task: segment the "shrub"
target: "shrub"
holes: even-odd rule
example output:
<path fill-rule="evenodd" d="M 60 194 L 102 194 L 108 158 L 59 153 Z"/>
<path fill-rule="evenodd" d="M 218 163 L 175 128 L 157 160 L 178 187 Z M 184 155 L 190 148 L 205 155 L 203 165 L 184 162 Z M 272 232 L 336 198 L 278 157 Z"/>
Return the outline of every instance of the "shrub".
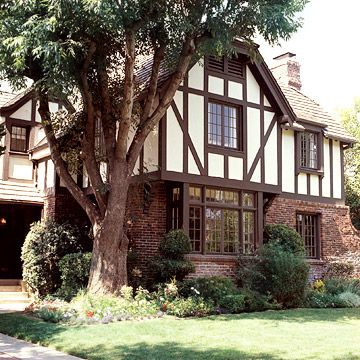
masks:
<path fill-rule="evenodd" d="M 185 280 L 182 285 L 180 291 L 181 294 L 186 297 L 195 296 L 200 296 L 207 300 L 213 301 L 215 305 L 220 306 L 223 298 L 228 295 L 234 295 L 238 293 L 238 291 L 233 282 L 230 278 L 223 277 L 217 276 L 219 277 L 213 276 L 215 277 L 200 277 L 198 278 Z"/>
<path fill-rule="evenodd" d="M 356 294 L 349 291 L 347 291 L 340 294 L 339 295 L 339 299 L 343 302 L 345 306 L 351 308 L 355 308 L 360 307 L 360 296 Z"/>
<path fill-rule="evenodd" d="M 271 225 L 266 225 L 264 229 L 264 238 L 266 242 L 273 244 L 277 244 L 281 246 L 284 250 L 298 255 L 301 255 L 305 253 L 304 243 L 302 237 L 292 228 L 286 225 L 275 224 Z"/>
<path fill-rule="evenodd" d="M 191 251 L 191 246 L 190 241 L 187 235 L 181 230 L 172 230 L 168 232 L 170 233 L 165 234 L 163 239 L 161 240 L 159 249 L 162 256 L 169 259 L 178 260 L 182 260 L 184 255 Z"/>
<path fill-rule="evenodd" d="M 270 295 L 268 295 L 260 294 L 259 292 L 252 290 L 248 288 L 242 288 L 244 289 L 240 289 L 240 295 L 244 296 L 245 304 L 245 311 L 246 311 L 250 312 L 255 311 L 276 310 L 281 308 L 281 305 L 274 301 Z"/>
<path fill-rule="evenodd" d="M 243 312 L 246 308 L 246 295 L 244 294 L 232 294 L 230 295 L 226 295 L 221 298 L 220 304 L 219 304 L 221 308 L 225 309 L 227 313 L 234 313 L 232 314 Z"/>
<path fill-rule="evenodd" d="M 168 303 L 165 303 L 163 307 L 167 314 L 172 315 L 179 317 L 186 317 L 195 316 L 200 317 L 208 315 L 214 312 L 212 304 L 200 297 L 193 297 L 183 298 L 179 297 Z"/>
<path fill-rule="evenodd" d="M 341 293 L 349 291 L 358 295 L 360 295 L 360 279 L 354 279 L 334 278 L 329 278 L 331 279 L 326 279 L 324 280 L 325 288 L 326 292 L 333 295 L 338 295 Z"/>
<path fill-rule="evenodd" d="M 346 278 L 351 277 L 354 271 L 354 265 L 349 262 L 345 262 L 337 261 L 335 262 L 330 262 L 327 266 L 324 276 L 324 278 L 328 279 L 331 278 Z"/>
<path fill-rule="evenodd" d="M 69 300 L 76 295 L 81 288 L 86 288 L 88 281 L 90 269 L 92 253 L 74 253 L 65 255 L 59 262 L 60 275 L 61 279 L 61 286 L 57 293 L 58 296 L 66 300 Z"/>
<path fill-rule="evenodd" d="M 72 253 L 81 252 L 83 249 L 80 239 L 81 235 L 77 228 L 67 224 L 58 224 L 52 221 L 40 222 L 33 223 L 23 245 L 21 258 L 23 263 L 23 278 L 27 283 L 31 291 L 37 296 L 42 297 L 47 294 L 54 293 L 60 286 L 61 282 L 60 278 L 59 263 L 60 259 L 67 254 Z"/>
<path fill-rule="evenodd" d="M 188 236 L 181 230 L 173 230 L 166 234 L 160 243 L 159 249 L 160 255 L 155 257 L 150 260 L 150 266 L 153 270 L 155 274 L 155 280 L 158 282 L 166 282 L 173 278 L 180 280 L 184 279 L 187 274 L 194 271 L 194 266 L 192 262 L 185 259 L 184 255 L 189 252 L 191 248 Z"/>
<path fill-rule="evenodd" d="M 314 290 L 310 290 L 307 294 L 306 299 L 304 303 L 306 307 L 313 308 L 337 308 L 346 307 L 344 303 L 340 298 L 339 295 L 336 295 L 325 292 L 321 292 Z"/>
<path fill-rule="evenodd" d="M 307 283 L 309 271 L 309 267 L 304 258 L 304 257 L 285 250 L 278 244 L 269 243 L 264 245 L 259 252 L 259 259 L 255 264 L 250 274 L 250 282 L 253 289 L 258 291 L 262 294 L 271 294 L 274 299 L 284 307 L 296 307 L 302 304 Z"/>

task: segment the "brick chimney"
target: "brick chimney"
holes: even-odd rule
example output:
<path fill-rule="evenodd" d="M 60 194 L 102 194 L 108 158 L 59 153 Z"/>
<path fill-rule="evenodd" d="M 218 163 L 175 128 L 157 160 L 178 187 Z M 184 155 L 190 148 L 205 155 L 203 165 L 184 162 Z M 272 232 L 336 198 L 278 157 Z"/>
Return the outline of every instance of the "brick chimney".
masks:
<path fill-rule="evenodd" d="M 296 54 L 288 52 L 280 55 L 274 58 L 274 62 L 271 70 L 274 76 L 280 83 L 284 83 L 289 86 L 296 89 L 296 90 L 300 91 L 302 86 L 300 76 L 300 65 L 296 58 Z"/>

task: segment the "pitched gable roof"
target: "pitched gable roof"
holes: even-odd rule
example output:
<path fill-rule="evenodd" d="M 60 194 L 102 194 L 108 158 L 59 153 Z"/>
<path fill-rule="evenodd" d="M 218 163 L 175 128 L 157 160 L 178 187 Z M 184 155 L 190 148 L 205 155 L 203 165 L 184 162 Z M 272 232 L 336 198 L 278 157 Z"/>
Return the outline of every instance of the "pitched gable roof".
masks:
<path fill-rule="evenodd" d="M 3 91 L 0 91 L 0 108 L 2 108 L 5 104 L 9 102 L 15 97 L 16 97 L 16 94 L 11 93 Z"/>
<path fill-rule="evenodd" d="M 301 120 L 313 123 L 318 125 L 324 127 L 326 135 L 332 138 L 338 139 L 351 144 L 357 140 L 349 134 L 337 120 L 336 120 L 317 103 L 313 100 L 294 88 L 279 82 L 281 89 L 290 105 L 293 109 L 299 121 Z"/>

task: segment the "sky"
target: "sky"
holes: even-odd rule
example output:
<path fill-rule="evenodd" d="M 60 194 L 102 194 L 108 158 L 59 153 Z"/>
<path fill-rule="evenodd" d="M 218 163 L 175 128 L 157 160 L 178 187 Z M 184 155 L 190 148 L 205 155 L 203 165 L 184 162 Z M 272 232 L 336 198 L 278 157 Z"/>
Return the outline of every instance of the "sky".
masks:
<path fill-rule="evenodd" d="M 302 14 L 303 20 L 303 27 L 287 42 L 283 42 L 281 47 L 273 48 L 263 42 L 260 42 L 260 51 L 268 64 L 272 64 L 272 58 L 285 52 L 294 52 L 301 65 L 302 92 L 316 101 L 335 116 L 339 109 L 352 106 L 354 97 L 360 96 L 360 23 L 359 19 L 360 9 L 360 0 L 312 0 L 306 6 Z"/>

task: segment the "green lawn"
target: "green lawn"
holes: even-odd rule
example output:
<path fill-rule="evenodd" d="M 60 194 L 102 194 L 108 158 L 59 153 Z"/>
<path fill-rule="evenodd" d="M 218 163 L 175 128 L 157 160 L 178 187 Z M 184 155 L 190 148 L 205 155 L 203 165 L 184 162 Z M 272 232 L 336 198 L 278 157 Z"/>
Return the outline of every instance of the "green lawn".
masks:
<path fill-rule="evenodd" d="M 202 359 L 206 360 L 219 359 L 227 360 L 234 359 L 334 359 L 349 360 L 360 359 L 360 309 L 301 309 L 288 311 L 276 311 L 195 319 L 179 319 L 169 318 L 115 323 L 106 325 L 76 326 L 69 326 L 47 323 L 21 315 L 11 314 L 0 314 L 0 332 L 20 338 L 52 347 L 62 351 L 88 359 L 139 359 L 144 360 Z"/>

